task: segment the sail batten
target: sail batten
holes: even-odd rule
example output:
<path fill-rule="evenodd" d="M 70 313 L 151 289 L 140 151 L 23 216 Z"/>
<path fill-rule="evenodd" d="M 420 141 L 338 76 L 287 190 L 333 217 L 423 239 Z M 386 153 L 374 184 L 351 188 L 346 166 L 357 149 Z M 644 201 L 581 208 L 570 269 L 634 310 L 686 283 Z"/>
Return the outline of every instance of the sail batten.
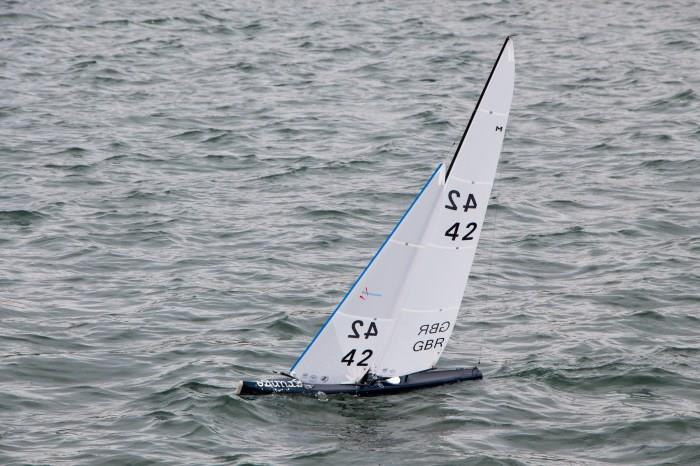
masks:
<path fill-rule="evenodd" d="M 433 173 L 387 238 L 290 370 L 293 376 L 306 383 L 357 384 L 368 372 L 385 377 L 401 376 L 435 367 L 453 331 L 480 236 L 494 180 L 508 118 L 514 83 L 514 55 L 511 40 L 506 39 L 447 170 L 441 164 Z"/>

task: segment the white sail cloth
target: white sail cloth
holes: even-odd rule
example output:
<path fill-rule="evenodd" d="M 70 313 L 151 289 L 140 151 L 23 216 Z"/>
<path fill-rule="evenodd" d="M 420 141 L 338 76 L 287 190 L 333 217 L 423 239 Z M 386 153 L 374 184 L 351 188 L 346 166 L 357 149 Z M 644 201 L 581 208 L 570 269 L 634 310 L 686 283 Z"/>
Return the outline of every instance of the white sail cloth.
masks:
<path fill-rule="evenodd" d="M 397 225 L 291 369 L 290 374 L 306 383 L 345 384 L 357 383 L 367 372 L 386 377 L 405 375 L 434 367 L 442 353 L 453 330 L 480 235 L 504 137 L 514 87 L 514 54 L 511 39 L 506 39 L 455 155 L 447 170 L 440 164 Z"/>

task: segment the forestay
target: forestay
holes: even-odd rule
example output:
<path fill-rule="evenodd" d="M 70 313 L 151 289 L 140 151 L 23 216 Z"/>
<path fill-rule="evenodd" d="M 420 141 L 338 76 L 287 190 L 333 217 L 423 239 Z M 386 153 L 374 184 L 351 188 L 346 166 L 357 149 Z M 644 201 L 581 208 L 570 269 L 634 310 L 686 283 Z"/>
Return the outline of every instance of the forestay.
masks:
<path fill-rule="evenodd" d="M 443 351 L 454 327 L 485 216 L 508 118 L 514 83 L 514 54 L 511 39 L 506 40 L 449 167 L 438 166 L 397 225 L 291 369 L 291 375 L 307 383 L 349 384 L 358 383 L 367 372 L 386 377 L 406 375 L 434 367 Z"/>

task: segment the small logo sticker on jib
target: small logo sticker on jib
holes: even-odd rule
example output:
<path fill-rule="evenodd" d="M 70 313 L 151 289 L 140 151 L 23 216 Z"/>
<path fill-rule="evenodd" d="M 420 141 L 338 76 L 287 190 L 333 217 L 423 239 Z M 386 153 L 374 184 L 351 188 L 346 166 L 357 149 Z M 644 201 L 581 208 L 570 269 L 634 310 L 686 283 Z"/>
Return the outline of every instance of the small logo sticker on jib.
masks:
<path fill-rule="evenodd" d="M 361 291 L 360 296 L 359 296 L 362 301 L 366 300 L 370 297 L 381 297 L 382 295 L 381 293 L 373 292 L 369 292 L 368 287 L 365 287 L 363 291 Z"/>

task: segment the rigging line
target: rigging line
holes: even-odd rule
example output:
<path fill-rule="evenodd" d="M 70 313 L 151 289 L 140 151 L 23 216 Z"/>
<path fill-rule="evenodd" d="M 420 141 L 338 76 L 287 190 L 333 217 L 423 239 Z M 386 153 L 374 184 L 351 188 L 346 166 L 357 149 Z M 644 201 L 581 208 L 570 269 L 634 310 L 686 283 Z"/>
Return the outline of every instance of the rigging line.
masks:
<path fill-rule="evenodd" d="M 460 150 L 467 135 L 473 120 L 478 110 L 485 93 L 489 85 L 495 71 L 499 63 L 507 44 L 511 40 L 509 35 L 505 40 L 497 58 L 492 68 L 488 78 L 471 115 L 465 130 L 453 157 L 446 171 L 445 180 L 447 180 L 450 174 L 452 167 L 456 160 Z"/>

